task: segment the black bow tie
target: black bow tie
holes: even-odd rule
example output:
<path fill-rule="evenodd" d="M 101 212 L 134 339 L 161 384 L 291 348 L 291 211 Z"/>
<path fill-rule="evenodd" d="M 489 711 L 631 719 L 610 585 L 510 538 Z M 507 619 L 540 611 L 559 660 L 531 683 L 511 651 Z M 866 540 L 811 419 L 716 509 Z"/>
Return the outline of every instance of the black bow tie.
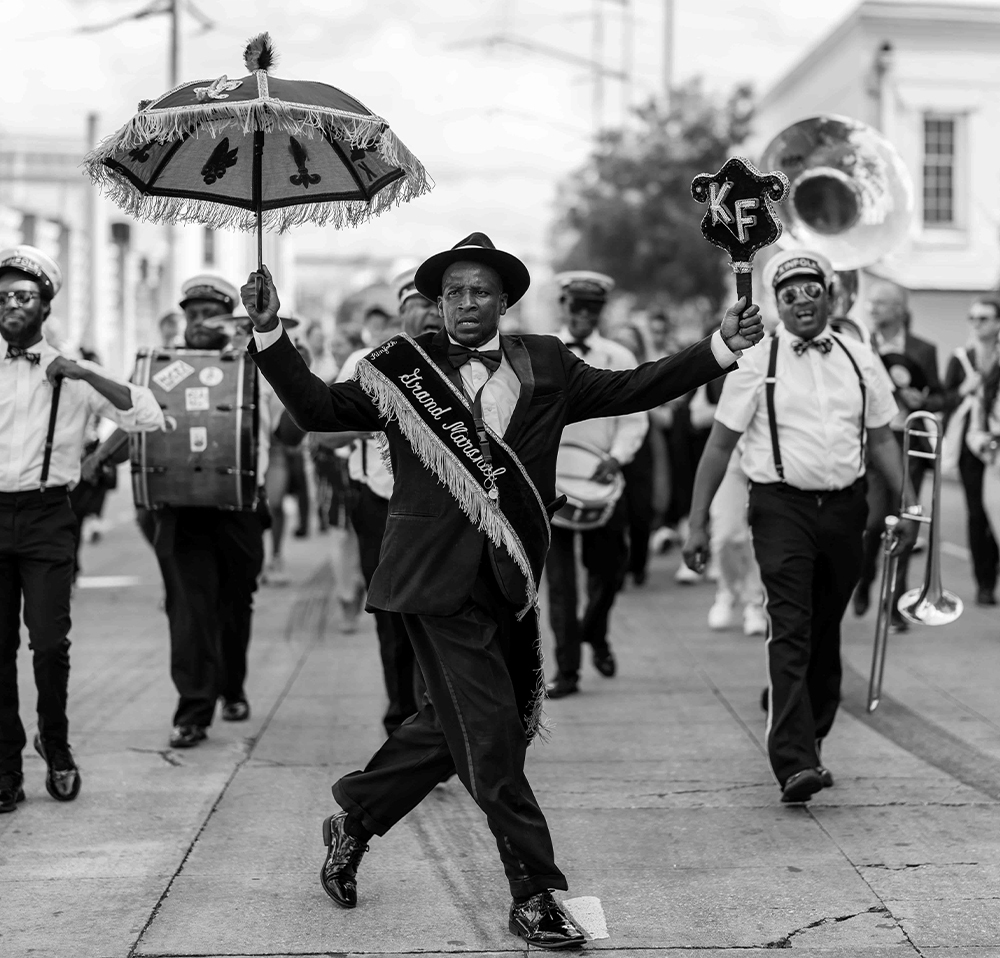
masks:
<path fill-rule="evenodd" d="M 457 344 L 449 343 L 448 350 L 448 360 L 456 370 L 472 359 L 478 360 L 485 366 L 490 373 L 494 372 L 501 366 L 502 353 L 501 349 L 489 350 L 476 350 Z"/>
<path fill-rule="evenodd" d="M 41 357 L 40 353 L 35 352 L 31 352 L 15 345 L 8 344 L 7 358 L 13 360 L 21 358 L 26 360 L 33 365 L 39 365 Z"/>
<path fill-rule="evenodd" d="M 833 346 L 833 341 L 831 337 L 820 337 L 807 340 L 796 340 L 792 342 L 792 348 L 797 356 L 801 356 L 810 348 L 814 348 L 820 351 L 824 355 L 828 354 Z"/>
<path fill-rule="evenodd" d="M 568 342 L 568 346 L 573 349 L 578 349 L 582 355 L 586 355 L 590 351 L 591 347 L 583 340 L 575 339 Z"/>

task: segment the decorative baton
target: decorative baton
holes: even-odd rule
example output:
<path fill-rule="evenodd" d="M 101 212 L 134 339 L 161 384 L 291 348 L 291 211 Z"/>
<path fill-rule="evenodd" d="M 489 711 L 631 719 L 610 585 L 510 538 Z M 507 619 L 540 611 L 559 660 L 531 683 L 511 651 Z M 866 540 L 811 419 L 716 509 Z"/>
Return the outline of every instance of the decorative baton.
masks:
<path fill-rule="evenodd" d="M 691 186 L 692 195 L 697 202 L 709 204 L 701 225 L 703 234 L 709 241 L 727 252 L 736 276 L 737 297 L 746 297 L 746 306 L 752 303 L 752 263 L 755 253 L 776 241 L 781 234 L 782 224 L 776 217 L 773 204 L 782 201 L 788 193 L 789 185 L 787 177 L 781 172 L 761 173 L 743 157 L 731 157 L 716 174 L 700 174 L 693 179 Z"/>

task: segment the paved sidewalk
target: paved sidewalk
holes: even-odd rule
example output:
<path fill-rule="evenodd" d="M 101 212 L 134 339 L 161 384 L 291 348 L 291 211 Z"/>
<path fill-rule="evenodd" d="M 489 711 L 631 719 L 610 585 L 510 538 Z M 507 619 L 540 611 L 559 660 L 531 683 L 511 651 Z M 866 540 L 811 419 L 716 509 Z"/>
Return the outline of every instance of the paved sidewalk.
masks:
<path fill-rule="evenodd" d="M 838 782 L 807 807 L 783 807 L 762 755 L 763 644 L 734 632 L 710 633 L 704 624 L 712 588 L 675 586 L 676 554 L 656 558 L 647 586 L 624 592 L 613 616 L 620 675 L 608 681 L 586 666 L 580 695 L 548 704 L 551 739 L 529 750 L 529 777 L 551 825 L 557 854 L 572 887 L 566 898 L 599 898 L 609 935 L 587 947 L 620 955 L 753 955 L 781 947 L 816 956 L 1000 956 L 1000 704 L 993 677 L 1000 673 L 997 613 L 972 606 L 965 563 L 945 555 L 945 579 L 969 604 L 959 627 L 915 631 L 891 643 L 884 704 L 871 720 L 862 708 L 874 617 L 845 623 L 846 701 L 824 755 Z M 180 753 L 166 746 L 175 695 L 168 674 L 166 627 L 155 563 L 147 546 L 126 522 L 84 553 L 85 584 L 74 605 L 71 737 L 85 777 L 78 802 L 60 806 L 43 792 L 44 764 L 26 754 L 27 801 L 0 821 L 0 957 L 5 958 L 129 958 L 139 956 L 497 955 L 528 950 L 506 930 L 507 888 L 485 820 L 457 781 L 441 786 L 387 837 L 374 840 L 360 872 L 359 908 L 338 910 L 320 890 L 321 820 L 334 809 L 328 786 L 342 773 L 361 766 L 381 741 L 382 690 L 375 637 L 369 621 L 354 635 L 339 634 L 330 608 L 326 537 L 290 542 L 288 556 L 293 585 L 259 592 L 249 684 L 254 716 L 244 725 L 217 722 L 204 746 Z M 21 650 L 22 713 L 27 721 L 34 698 L 27 650 Z"/>

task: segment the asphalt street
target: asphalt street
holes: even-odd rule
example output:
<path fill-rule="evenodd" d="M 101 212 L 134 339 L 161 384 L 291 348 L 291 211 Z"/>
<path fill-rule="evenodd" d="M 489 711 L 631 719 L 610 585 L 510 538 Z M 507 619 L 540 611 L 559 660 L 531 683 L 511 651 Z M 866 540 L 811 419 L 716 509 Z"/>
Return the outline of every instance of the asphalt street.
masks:
<path fill-rule="evenodd" d="M 749 956 L 779 948 L 817 956 L 993 958 L 1000 948 L 1000 615 L 974 605 L 956 487 L 945 487 L 944 584 L 966 600 L 966 613 L 953 627 L 915 630 L 891 640 L 883 704 L 872 718 L 863 708 L 875 614 L 845 620 L 846 702 L 823 754 L 837 781 L 805 807 L 783 807 L 762 753 L 763 642 L 735 632 L 709 632 L 705 620 L 713 587 L 675 585 L 676 551 L 655 558 L 647 585 L 622 593 L 612 621 L 619 676 L 606 680 L 586 664 L 581 694 L 547 704 L 550 739 L 529 749 L 528 775 L 550 824 L 573 912 L 594 938 L 586 949 L 624 955 Z M 113 527 L 101 543 L 84 547 L 83 578 L 75 598 L 70 699 L 71 740 L 84 777 L 78 801 L 59 805 L 44 793 L 44 763 L 29 749 L 25 759 L 27 801 L 0 819 L 0 957 L 13 958 L 151 958 L 155 956 L 500 955 L 528 950 L 507 931 L 508 890 L 485 819 L 456 780 L 441 786 L 388 836 L 373 841 L 359 873 L 359 908 L 339 910 L 320 889 L 321 820 L 335 809 L 329 785 L 343 773 L 362 766 L 381 741 L 381 677 L 372 622 L 342 635 L 330 592 L 329 537 L 292 540 L 287 550 L 291 585 L 259 592 L 248 687 L 254 714 L 246 724 L 215 723 L 202 747 L 171 751 L 167 741 L 174 700 L 157 569 L 150 550 L 130 523 L 127 493 L 110 504 Z M 22 714 L 32 737 L 34 692 L 26 640 L 20 656 Z"/>

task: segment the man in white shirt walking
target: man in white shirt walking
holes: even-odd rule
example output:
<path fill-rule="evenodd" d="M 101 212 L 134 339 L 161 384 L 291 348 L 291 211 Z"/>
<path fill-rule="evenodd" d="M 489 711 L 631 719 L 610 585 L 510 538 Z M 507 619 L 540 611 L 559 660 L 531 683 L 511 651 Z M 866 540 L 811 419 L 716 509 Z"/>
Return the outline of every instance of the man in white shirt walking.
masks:
<path fill-rule="evenodd" d="M 770 631 L 767 643 L 769 706 L 766 733 L 768 756 L 784 802 L 803 802 L 834 780 L 821 761 L 820 745 L 832 727 L 841 694 L 840 623 L 860 571 L 867 508 L 865 466 L 867 445 L 872 463 L 891 488 L 903 488 L 904 470 L 890 424 L 897 411 L 885 378 L 876 373 L 877 356 L 858 342 L 831 332 L 827 326 L 833 269 L 826 257 L 802 249 L 779 254 L 769 262 L 766 278 L 775 295 L 781 325 L 727 376 L 706 450 L 697 472 L 685 561 L 698 572 L 707 561 L 709 507 L 741 435 L 745 435 L 742 466 L 750 482 L 749 515 L 754 548 L 766 594 Z M 903 521 L 897 551 L 911 548 L 916 536 L 916 522 Z M 907 480 L 904 502 L 915 502 Z"/>
<path fill-rule="evenodd" d="M 163 428 L 163 414 L 149 390 L 114 380 L 93 364 L 68 360 L 43 338 L 42 328 L 62 284 L 61 268 L 43 251 L 24 245 L 0 252 L 0 636 L 0 812 L 12 812 L 24 798 L 22 760 L 26 737 L 20 717 L 16 666 L 22 608 L 29 635 L 37 691 L 38 729 L 33 745 L 47 763 L 46 788 L 56 801 L 73 801 L 80 791 L 81 777 L 68 744 L 68 702 L 70 606 L 76 547 L 76 524 L 67 491 L 78 482 L 87 423 L 95 413 L 115 420 L 125 429 L 135 431 Z"/>
<path fill-rule="evenodd" d="M 577 693 L 583 643 L 591 645 L 594 667 L 605 677 L 614 677 L 617 665 L 607 637 L 611 608 L 624 582 L 629 556 L 627 504 L 623 495 L 605 526 L 580 532 L 582 561 L 587 573 L 587 606 L 581 619 L 578 614 L 575 530 L 553 526 L 551 545 L 545 566 L 549 595 L 549 616 L 556 643 L 557 675 L 545 689 L 550 700 Z M 614 281 L 610 277 L 591 271 L 567 271 L 555 277 L 561 288 L 560 305 L 563 325 L 558 335 L 566 345 L 590 366 L 620 371 L 635 368 L 637 360 L 627 348 L 595 332 Z M 594 481 L 607 482 L 636 456 L 649 427 L 648 415 L 642 412 L 572 423 L 563 430 L 563 441 L 578 441 L 600 450 L 609 457 L 593 476 Z"/>

